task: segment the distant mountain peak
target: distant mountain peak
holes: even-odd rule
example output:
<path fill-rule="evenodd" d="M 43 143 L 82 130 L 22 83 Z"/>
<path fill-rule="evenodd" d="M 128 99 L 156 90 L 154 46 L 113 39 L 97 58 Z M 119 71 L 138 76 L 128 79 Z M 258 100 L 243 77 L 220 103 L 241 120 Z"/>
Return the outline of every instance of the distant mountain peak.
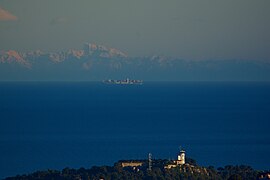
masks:
<path fill-rule="evenodd" d="M 0 61 L 3 63 L 10 63 L 15 62 L 20 64 L 28 68 L 31 68 L 31 64 L 28 61 L 23 58 L 24 55 L 17 52 L 18 51 L 13 50 L 9 50 L 7 51 L 3 51 L 1 52 Z"/>
<path fill-rule="evenodd" d="M 84 54 L 87 56 L 96 56 L 106 58 L 112 58 L 116 57 L 119 58 L 127 58 L 128 56 L 126 54 L 119 50 L 114 48 L 110 48 L 103 45 L 99 45 L 91 43 L 85 43 L 84 46 Z"/>
<path fill-rule="evenodd" d="M 77 50 L 71 49 L 68 51 L 68 55 L 75 57 L 78 59 L 80 59 L 83 55 L 84 57 L 84 51 L 82 50 Z"/>

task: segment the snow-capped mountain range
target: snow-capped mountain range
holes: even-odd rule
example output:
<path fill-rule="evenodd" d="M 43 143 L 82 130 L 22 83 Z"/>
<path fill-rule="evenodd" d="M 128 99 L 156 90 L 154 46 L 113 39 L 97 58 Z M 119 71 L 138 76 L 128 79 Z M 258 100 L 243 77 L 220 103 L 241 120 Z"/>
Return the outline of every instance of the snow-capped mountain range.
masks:
<path fill-rule="evenodd" d="M 73 58 L 73 59 L 90 58 L 127 58 L 127 55 L 119 50 L 118 50 L 114 48 L 109 48 L 105 46 L 93 44 L 86 43 L 83 50 L 76 50 L 72 49 L 65 51 L 53 52 L 55 53 L 49 52 L 44 52 L 40 50 L 38 50 L 27 52 L 20 52 L 13 50 L 1 51 L 0 54 L 0 62 L 3 63 L 17 63 L 25 67 L 29 68 L 33 67 L 31 62 L 40 58 L 46 58 L 46 59 L 56 63 L 64 62 L 65 60 Z"/>
<path fill-rule="evenodd" d="M 125 53 L 115 48 L 111 48 L 101 45 L 85 43 L 82 49 L 77 50 L 73 49 L 56 52 L 46 52 L 38 50 L 27 52 L 21 52 L 13 50 L 0 51 L 0 80 L 4 81 L 15 80 L 19 81 L 24 80 L 86 80 L 99 80 L 111 78 L 132 78 L 148 80 L 164 80 L 177 81 L 181 80 L 190 81 L 218 81 L 222 80 L 229 81 L 270 81 L 270 63 L 266 61 L 225 60 L 213 60 L 195 61 L 156 55 L 149 57 L 130 57 Z"/>

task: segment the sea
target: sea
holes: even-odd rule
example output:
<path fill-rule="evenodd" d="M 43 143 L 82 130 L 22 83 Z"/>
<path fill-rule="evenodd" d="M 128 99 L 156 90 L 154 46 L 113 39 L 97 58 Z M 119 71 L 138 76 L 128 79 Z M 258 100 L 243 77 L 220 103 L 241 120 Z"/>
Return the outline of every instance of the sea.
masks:
<path fill-rule="evenodd" d="M 259 170 L 266 170 L 270 168 L 270 82 L 146 82 L 142 85 L 120 85 L 104 84 L 100 82 L 0 82 L 0 179 L 19 174 L 27 174 L 39 170 L 55 169 L 60 170 L 66 167 L 73 168 L 89 168 L 93 166 L 112 165 L 119 160 L 140 159 L 147 159 L 150 152 L 154 159 L 176 159 L 180 147 L 186 151 L 186 157 L 195 159 L 200 166 L 213 166 L 217 168 L 227 165 L 248 165 Z"/>

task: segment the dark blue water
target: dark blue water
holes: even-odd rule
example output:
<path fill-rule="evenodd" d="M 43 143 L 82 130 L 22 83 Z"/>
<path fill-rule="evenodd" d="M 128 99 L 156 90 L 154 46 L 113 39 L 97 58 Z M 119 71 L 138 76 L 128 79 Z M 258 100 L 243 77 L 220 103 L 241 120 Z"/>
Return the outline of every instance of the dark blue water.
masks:
<path fill-rule="evenodd" d="M 154 158 L 176 158 L 180 144 L 186 151 L 186 155 L 197 160 L 198 164 L 205 166 L 212 165 L 217 167 L 229 164 L 245 164 L 250 165 L 257 169 L 269 169 L 270 155 L 270 83 L 224 83 L 216 82 L 208 83 L 204 82 L 154 83 L 147 82 L 141 86 L 127 86 L 107 85 L 100 83 L 81 82 L 77 83 L 60 82 L 46 83 L 16 82 L 12 83 L 0 83 L 0 177 L 12 176 L 20 173 L 28 173 L 36 170 L 59 169 L 66 167 L 76 168 L 83 167 L 88 168 L 94 165 L 110 165 L 121 159 L 140 159 L 147 158 L 147 154 L 151 152 Z"/>

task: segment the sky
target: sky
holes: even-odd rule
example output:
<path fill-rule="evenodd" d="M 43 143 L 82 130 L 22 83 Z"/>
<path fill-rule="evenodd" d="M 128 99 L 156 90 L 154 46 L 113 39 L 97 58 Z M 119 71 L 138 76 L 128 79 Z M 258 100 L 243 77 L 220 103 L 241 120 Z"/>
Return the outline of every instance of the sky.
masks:
<path fill-rule="evenodd" d="M 0 0 L 0 50 L 14 49 L 21 51 L 26 51 L 39 49 L 45 51 L 52 51 L 63 50 L 71 48 L 78 49 L 82 49 L 84 43 L 89 42 L 106 45 L 120 49 L 130 56 L 150 56 L 156 54 L 194 60 L 244 59 L 249 60 L 259 60 L 270 61 L 270 0 L 165 0 L 61 0 Z"/>

